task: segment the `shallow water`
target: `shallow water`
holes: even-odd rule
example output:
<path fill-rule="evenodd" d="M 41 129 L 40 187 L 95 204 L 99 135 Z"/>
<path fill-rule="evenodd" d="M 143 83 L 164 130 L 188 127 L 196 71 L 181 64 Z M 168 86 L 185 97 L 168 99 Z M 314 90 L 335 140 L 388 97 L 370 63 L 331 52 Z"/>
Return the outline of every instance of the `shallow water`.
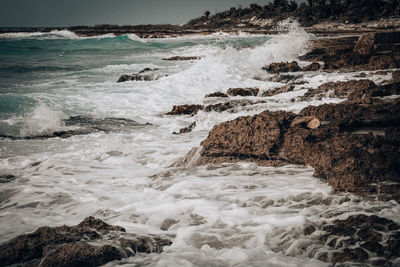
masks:
<path fill-rule="evenodd" d="M 315 87 L 325 82 L 350 79 L 354 74 L 337 74 L 309 73 L 302 78 L 309 84 L 296 86 L 296 91 L 264 99 L 267 103 L 238 108 L 236 113 L 200 112 L 193 117 L 183 116 L 173 117 L 164 115 L 173 105 L 191 103 L 208 103 L 214 100 L 203 100 L 206 94 L 234 87 L 258 87 L 262 90 L 267 90 L 284 84 L 266 81 L 269 77 L 260 67 L 272 62 L 293 60 L 306 51 L 306 42 L 312 37 L 295 25 L 287 25 L 289 32 L 274 36 L 257 36 L 216 34 L 212 36 L 186 37 L 166 39 L 140 39 L 133 35 L 115 37 L 110 35 L 93 38 L 80 38 L 66 31 L 39 34 L 9 34 L 0 36 L 0 134 L 23 136 L 38 135 L 66 128 L 62 120 L 72 115 L 90 115 L 101 118 L 110 117 L 126 118 L 150 125 L 125 129 L 111 133 L 101 132 L 64 139 L 28 140 L 0 139 L 0 174 L 13 174 L 17 179 L 0 185 L 0 237 L 3 241 L 45 225 L 78 224 L 85 216 L 95 216 L 113 224 L 122 225 L 129 232 L 167 235 L 173 238 L 173 245 L 158 255 L 141 255 L 107 265 L 148 266 L 310 266 L 322 266 L 326 264 L 308 257 L 325 249 L 317 241 L 301 233 L 310 222 L 330 221 L 357 213 L 375 214 L 400 222 L 400 204 L 393 202 L 382 202 L 349 194 L 335 194 L 324 182 L 314 178 L 312 169 L 299 166 L 261 167 L 251 163 L 243 163 L 185 168 L 169 167 L 207 137 L 209 131 L 215 124 L 244 115 L 256 114 L 266 109 L 298 111 L 307 105 L 340 101 L 336 99 L 292 103 L 290 99 L 305 92 L 302 87 Z M 138 72 L 146 67 L 159 68 L 161 73 L 168 75 L 156 81 L 115 83 L 121 74 Z M 177 62 L 161 60 L 174 55 L 201 56 L 202 60 Z M 198 125 L 192 133 L 177 135 L 170 134 L 194 122 Z M 161 230 L 160 226 L 167 218 L 177 221 L 166 231 Z M 378 82 L 385 77 L 373 77 Z"/>

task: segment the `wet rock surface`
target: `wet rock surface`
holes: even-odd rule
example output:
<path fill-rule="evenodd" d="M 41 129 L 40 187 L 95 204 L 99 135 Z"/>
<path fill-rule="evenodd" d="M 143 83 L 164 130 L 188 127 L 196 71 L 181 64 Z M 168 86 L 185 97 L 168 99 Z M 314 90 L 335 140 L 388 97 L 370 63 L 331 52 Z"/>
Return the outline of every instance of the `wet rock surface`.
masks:
<path fill-rule="evenodd" d="M 165 115 L 195 115 L 198 111 L 203 109 L 205 107 L 202 105 L 195 104 L 192 104 L 188 105 L 183 105 L 173 106 L 172 110 Z"/>
<path fill-rule="evenodd" d="M 267 97 L 272 96 L 279 94 L 293 91 L 295 88 L 295 86 L 289 83 L 289 84 L 286 85 L 282 87 L 278 88 L 276 88 L 263 92 L 261 96 L 263 97 Z"/>
<path fill-rule="evenodd" d="M 201 59 L 201 57 L 195 56 L 173 56 L 169 58 L 163 58 L 163 60 L 172 61 L 188 61 L 197 60 Z"/>
<path fill-rule="evenodd" d="M 129 81 L 151 81 L 159 79 L 162 77 L 166 76 L 165 75 L 157 74 L 156 71 L 160 70 L 157 68 L 152 69 L 150 68 L 145 68 L 138 73 L 134 73 L 130 75 L 129 74 L 125 74 L 121 75 L 117 82 L 119 83 Z"/>
<path fill-rule="evenodd" d="M 259 91 L 259 89 L 257 88 L 229 88 L 226 94 L 232 96 L 257 96 Z"/>
<path fill-rule="evenodd" d="M 339 104 L 327 104 L 315 107 L 311 106 L 304 109 L 297 115 L 293 113 L 280 111 L 276 112 L 265 111 L 257 115 L 238 118 L 232 121 L 222 123 L 214 127 L 206 140 L 201 143 L 202 147 L 198 164 L 233 162 L 240 160 L 254 161 L 262 165 L 273 166 L 288 164 L 304 164 L 312 166 L 315 170 L 315 176 L 327 181 L 335 190 L 355 192 L 361 194 L 384 194 L 386 198 L 400 199 L 400 187 L 395 185 L 400 184 L 400 143 L 398 139 L 400 132 L 400 100 L 396 100 L 385 103 L 355 104 L 350 101 Z M 393 186 L 384 186 L 389 183 Z"/>
<path fill-rule="evenodd" d="M 314 89 L 309 89 L 303 96 L 298 99 L 301 101 L 308 101 L 314 98 L 321 99 L 324 97 L 338 98 L 347 99 L 352 102 L 357 103 L 372 103 L 372 97 L 379 97 L 400 94 L 400 83 L 390 83 L 378 86 L 373 82 L 369 80 L 350 80 L 352 81 L 340 82 L 330 82 L 322 85 Z"/>
<path fill-rule="evenodd" d="M 11 182 L 12 181 L 17 177 L 11 174 L 6 174 L 4 175 L 0 175 L 0 184 L 5 183 Z"/>
<path fill-rule="evenodd" d="M 169 239 L 153 236 L 141 236 L 133 234 L 127 234 L 124 228 L 119 226 L 113 226 L 93 217 L 88 217 L 76 226 L 42 227 L 32 233 L 19 236 L 5 243 L 0 246 L 0 261 L 2 266 L 18 265 L 29 266 L 99 266 L 111 261 L 118 260 L 129 257 L 141 252 L 148 253 L 161 253 L 164 246 L 168 246 L 172 243 Z"/>
<path fill-rule="evenodd" d="M 219 97 L 222 98 L 227 98 L 228 96 L 227 94 L 220 92 L 216 92 L 214 93 L 208 94 L 204 97 L 207 98 Z"/>
<path fill-rule="evenodd" d="M 400 67 L 400 42 L 399 40 L 400 32 L 396 31 L 392 31 L 390 32 L 378 32 L 365 34 L 358 38 L 356 37 L 346 37 L 331 39 L 323 39 L 312 42 L 310 51 L 299 59 L 310 61 L 324 61 L 324 70 L 374 70 Z"/>
<path fill-rule="evenodd" d="M 173 134 L 179 134 L 188 133 L 192 131 L 196 126 L 196 122 L 194 122 L 188 126 L 183 128 L 178 131 L 180 132 L 173 132 Z"/>
<path fill-rule="evenodd" d="M 301 69 L 296 61 L 295 61 L 288 63 L 290 62 L 273 63 L 267 66 L 263 67 L 264 70 L 271 73 L 293 72 L 296 72 L 301 70 Z"/>
<path fill-rule="evenodd" d="M 310 225 L 304 229 L 304 234 L 319 240 L 323 245 L 324 249 L 314 254 L 314 257 L 320 260 L 331 263 L 354 262 L 361 262 L 368 264 L 383 266 L 393 266 L 393 260 L 400 256 L 400 226 L 391 220 L 373 215 L 368 215 L 361 214 L 357 215 L 353 215 L 343 220 L 338 220 L 320 225 Z"/>
<path fill-rule="evenodd" d="M 71 137 L 75 135 L 81 135 L 90 134 L 98 132 L 106 132 L 104 133 L 119 132 L 129 130 L 138 127 L 142 127 L 150 125 L 149 123 L 143 124 L 136 122 L 136 121 L 124 118 L 95 118 L 90 116 L 82 115 L 77 116 L 72 116 L 62 121 L 63 126 L 70 127 L 74 129 L 57 130 L 44 134 L 42 134 L 27 136 L 0 135 L 0 138 L 4 138 L 16 140 L 28 140 L 45 139 L 58 137 L 61 138 L 67 138 Z"/>

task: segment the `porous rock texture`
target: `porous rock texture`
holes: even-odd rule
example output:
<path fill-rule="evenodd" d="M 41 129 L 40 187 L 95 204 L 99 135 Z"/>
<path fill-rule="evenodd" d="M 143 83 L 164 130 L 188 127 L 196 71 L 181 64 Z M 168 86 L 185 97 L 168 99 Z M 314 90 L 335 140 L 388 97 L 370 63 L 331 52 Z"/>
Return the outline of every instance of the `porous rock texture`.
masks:
<path fill-rule="evenodd" d="M 367 33 L 358 38 L 354 37 L 329 38 L 312 41 L 310 45 L 310 51 L 299 59 L 310 61 L 324 61 L 324 70 L 330 71 L 335 70 L 345 71 L 346 70 L 376 70 L 400 67 L 400 31 L 392 31 L 390 32 L 383 32 Z"/>
<path fill-rule="evenodd" d="M 240 160 L 254 161 L 262 165 L 273 166 L 288 164 L 303 164 L 312 166 L 315 170 L 315 176 L 327 181 L 335 190 L 355 192 L 361 194 L 379 193 L 384 194 L 386 198 L 400 199 L 400 100 L 390 100 L 389 102 L 377 101 L 370 104 L 356 104 L 350 100 L 339 104 L 325 104 L 317 107 L 313 106 L 306 107 L 297 115 L 291 112 L 279 111 L 275 112 L 265 111 L 257 115 L 242 117 L 215 126 L 209 134 L 208 138 L 201 143 L 202 148 L 197 164 L 232 162 Z"/>
<path fill-rule="evenodd" d="M 169 246 L 172 242 L 168 239 L 155 236 L 140 236 L 132 234 L 127 234 L 124 228 L 119 226 L 113 226 L 93 217 L 87 217 L 79 224 L 75 226 L 70 226 L 50 227 L 46 226 L 38 228 L 35 232 L 19 236 L 1 245 L 0 246 L 0 266 L 20 265 L 25 266 L 99 266 L 111 261 L 118 260 L 132 256 L 139 252 L 150 253 L 161 253 L 164 246 Z"/>

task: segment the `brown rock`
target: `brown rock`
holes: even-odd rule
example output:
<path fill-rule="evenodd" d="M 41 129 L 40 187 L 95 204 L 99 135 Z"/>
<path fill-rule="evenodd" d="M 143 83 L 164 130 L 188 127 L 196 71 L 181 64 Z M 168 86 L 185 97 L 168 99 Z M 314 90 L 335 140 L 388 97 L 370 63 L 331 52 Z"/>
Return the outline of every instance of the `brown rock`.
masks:
<path fill-rule="evenodd" d="M 227 94 L 220 92 L 216 92 L 214 93 L 208 94 L 204 97 L 207 98 L 216 97 L 227 98 L 228 96 Z"/>
<path fill-rule="evenodd" d="M 227 95 L 236 96 L 257 96 L 259 91 L 259 89 L 257 88 L 231 88 L 227 91 Z"/>
<path fill-rule="evenodd" d="M 302 69 L 304 71 L 318 71 L 321 67 L 319 63 L 315 62 L 313 62 L 313 63 L 307 66 Z"/>
<path fill-rule="evenodd" d="M 362 72 L 360 74 L 353 76 L 359 78 L 364 78 L 368 76 L 366 73 Z"/>
<path fill-rule="evenodd" d="M 119 226 L 113 226 L 92 217 L 88 217 L 76 226 L 42 227 L 32 233 L 19 236 L 0 246 L 0 261 L 2 265 L 24 264 L 25 263 L 31 266 L 68 266 L 95 266 L 102 265 L 110 261 L 117 260 L 134 255 L 130 250 L 122 249 L 122 242 L 119 240 L 108 239 L 114 236 L 124 236 L 130 242 L 138 247 L 151 244 L 155 251 L 161 252 L 163 246 L 172 244 L 168 239 L 134 235 L 125 233 L 125 229 Z M 88 244 L 98 242 L 99 245 Z"/>
<path fill-rule="evenodd" d="M 198 164 L 229 162 L 241 160 L 255 161 L 262 165 L 305 164 L 311 165 L 315 170 L 315 176 L 325 179 L 335 190 L 356 192 L 362 194 L 378 193 L 378 187 L 381 182 L 400 183 L 400 143 L 397 139 L 400 134 L 400 101 L 385 103 L 375 103 L 368 105 L 361 105 L 348 102 L 337 104 L 324 105 L 316 107 L 311 106 L 302 110 L 298 116 L 288 112 L 272 112 L 266 111 L 254 116 L 241 117 L 229 122 L 222 123 L 214 127 L 206 140 L 201 143 L 203 147 Z M 400 192 L 398 187 L 393 187 L 385 193 L 396 199 L 400 199 Z"/>
<path fill-rule="evenodd" d="M 356 53 L 360 55 L 370 55 L 374 53 L 375 35 L 374 33 L 366 33 L 368 34 L 364 34 L 359 38 L 354 47 L 354 53 Z"/>
<path fill-rule="evenodd" d="M 180 132 L 173 132 L 173 134 L 179 134 L 188 133 L 192 131 L 196 126 L 196 122 L 194 122 L 188 126 L 183 128 L 178 131 Z"/>
<path fill-rule="evenodd" d="M 267 66 L 266 66 L 262 68 L 268 72 L 272 73 L 291 72 L 296 72 L 301 70 L 301 69 L 296 61 L 295 61 L 288 63 L 290 62 L 273 63 Z"/>
<path fill-rule="evenodd" d="M 179 221 L 172 219 L 169 218 L 165 219 L 162 223 L 160 227 L 161 230 L 166 231 L 173 225 L 178 223 Z"/>
<path fill-rule="evenodd" d="M 187 104 L 185 105 L 173 106 L 172 110 L 165 115 L 195 115 L 198 111 L 203 109 L 204 107 L 205 106 L 195 104 L 187 105 Z"/>
<path fill-rule="evenodd" d="M 364 95 L 368 95 L 375 96 L 383 94 L 383 89 L 379 87 L 373 82 L 369 80 L 350 80 L 352 81 L 340 82 L 332 82 L 326 83 L 322 85 L 317 88 L 310 89 L 299 99 L 302 101 L 306 100 L 307 101 L 315 97 L 328 97 L 348 99 L 349 101 L 356 102 L 361 102 L 364 96 Z"/>
<path fill-rule="evenodd" d="M 288 84 L 284 86 L 279 88 L 275 88 L 264 92 L 262 93 L 262 97 L 267 97 L 272 96 L 283 93 L 289 92 L 294 90 L 295 86 L 291 84 Z"/>

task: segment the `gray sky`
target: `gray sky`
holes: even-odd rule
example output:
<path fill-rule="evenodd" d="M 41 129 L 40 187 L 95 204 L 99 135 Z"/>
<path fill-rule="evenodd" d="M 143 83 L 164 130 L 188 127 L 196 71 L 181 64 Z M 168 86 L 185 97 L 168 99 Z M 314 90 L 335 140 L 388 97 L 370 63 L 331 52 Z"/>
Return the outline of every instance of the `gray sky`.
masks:
<path fill-rule="evenodd" d="M 212 14 L 216 11 L 221 11 L 233 6 L 237 6 L 241 5 L 245 7 L 252 3 L 263 5 L 272 0 L 0 0 L 1 5 L 0 12 L 0 27 L 29 26 L 35 27 L 40 26 L 63 26 L 84 25 L 107 24 L 131 25 L 136 24 L 154 24 L 165 23 L 178 24 L 187 22 L 189 19 L 200 16 L 206 10 L 210 10 Z"/>

